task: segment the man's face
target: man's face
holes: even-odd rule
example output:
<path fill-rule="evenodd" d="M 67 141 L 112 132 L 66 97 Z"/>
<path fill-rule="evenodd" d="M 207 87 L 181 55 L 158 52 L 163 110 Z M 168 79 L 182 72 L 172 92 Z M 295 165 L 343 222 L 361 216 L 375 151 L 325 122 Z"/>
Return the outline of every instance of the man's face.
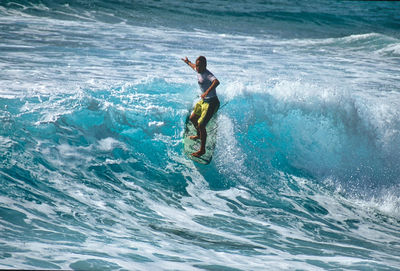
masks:
<path fill-rule="evenodd" d="M 198 60 L 196 62 L 196 71 L 200 73 L 204 72 L 205 70 L 205 65 Z"/>

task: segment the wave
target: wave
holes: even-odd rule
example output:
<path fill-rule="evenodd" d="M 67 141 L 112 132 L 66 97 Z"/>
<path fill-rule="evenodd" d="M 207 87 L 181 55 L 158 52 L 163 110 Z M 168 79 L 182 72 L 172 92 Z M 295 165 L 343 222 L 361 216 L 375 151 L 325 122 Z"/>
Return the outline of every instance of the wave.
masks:
<path fill-rule="evenodd" d="M 352 251 L 344 256 L 352 267 L 365 258 L 365 250 L 374 254 L 383 237 L 394 242 L 399 204 L 397 181 L 399 152 L 394 144 L 399 140 L 398 130 L 398 106 L 383 107 L 371 96 L 360 96 L 299 81 L 289 81 L 277 78 L 264 84 L 227 83 L 218 89 L 221 100 L 229 103 L 218 112 L 218 139 L 214 160 L 209 166 L 197 165 L 183 155 L 182 144 L 184 123 L 193 105 L 194 86 L 157 79 L 100 89 L 86 89 L 74 94 L 62 93 L 27 95 L 23 97 L 0 100 L 0 116 L 3 123 L 0 136 L 2 159 L 0 186 L 2 199 L 1 218 L 10 239 L 9 246 L 14 250 L 24 241 L 29 258 L 22 263 L 16 251 L 8 255 L 10 266 L 31 267 L 41 263 L 41 268 L 82 268 L 107 266 L 111 269 L 128 268 L 134 263 L 144 267 L 175 263 L 180 270 L 189 269 L 195 265 L 201 268 L 222 263 L 244 269 L 243 262 L 253 259 L 255 268 L 263 269 L 266 261 L 276 263 L 298 261 L 298 247 L 302 248 L 305 259 L 295 265 L 300 268 L 315 268 L 310 261 L 321 260 L 320 250 L 343 256 L 343 247 Z M 372 268 L 384 258 L 386 266 L 398 266 L 392 253 L 384 252 L 362 266 Z M 368 229 L 369 237 L 360 236 L 358 229 L 375 222 L 373 229 Z M 209 250 L 224 250 L 223 256 L 216 255 L 210 264 Z M 46 258 L 48 245 L 58 262 Z M 396 100 L 388 94 L 386 104 Z M 232 254 L 231 261 L 226 262 L 226 254 Z M 98 247 L 108 246 L 99 254 Z"/>
<path fill-rule="evenodd" d="M 397 57 L 400 40 L 397 38 L 382 34 L 376 33 L 367 33 L 365 34 L 355 34 L 347 36 L 334 38 L 304 39 L 276 40 L 272 40 L 272 44 L 289 47 L 289 45 L 292 51 L 294 47 L 297 50 L 304 50 L 308 52 L 317 50 L 324 51 L 334 54 L 342 54 L 346 52 L 353 54 L 359 54 L 363 53 L 374 54 L 378 56 L 391 57 Z"/>
<path fill-rule="evenodd" d="M 369 94 L 351 93 L 298 81 L 275 80 L 265 84 L 253 85 L 243 85 L 233 82 L 220 91 L 222 99 L 230 102 L 220 112 L 220 135 L 219 147 L 221 160 L 215 160 L 221 173 L 226 173 L 226 183 L 246 183 L 251 179 L 265 179 L 276 171 L 315 178 L 321 182 L 336 182 L 336 188 L 361 197 L 371 197 L 390 187 L 395 187 L 398 182 L 399 170 L 397 165 L 400 160 L 400 125 L 399 96 L 397 92 L 381 94 L 378 98 Z M 184 84 L 174 84 L 159 79 L 142 84 L 116 88 L 109 90 L 84 91 L 74 95 L 70 94 L 45 95 L 13 100 L 3 99 L 3 105 L 2 118 L 15 132 L 4 139 L 9 143 L 28 136 L 18 127 L 26 127 L 31 134 L 29 138 L 33 148 L 51 156 L 41 157 L 40 161 L 53 161 L 60 165 L 71 162 L 75 166 L 97 161 L 96 155 L 106 152 L 116 152 L 118 159 L 125 157 L 140 157 L 155 168 L 159 168 L 176 163 L 174 156 L 182 156 L 180 145 L 184 121 L 193 101 L 190 89 Z M 24 121 L 17 122 L 16 115 Z M 238 174 L 227 174 L 231 171 Z"/>
<path fill-rule="evenodd" d="M 21 16 L 50 18 L 60 20 L 97 21 L 111 24 L 126 23 L 141 26 L 161 26 L 186 30 L 201 29 L 211 30 L 221 33 L 247 33 L 262 34 L 269 33 L 277 36 L 298 37 L 328 37 L 349 35 L 353 33 L 380 32 L 395 35 L 398 28 L 396 21 L 397 12 L 392 3 L 374 3 L 367 9 L 362 2 L 334 2 L 319 1 L 296 3 L 296 5 L 289 1 L 277 1 L 259 3 L 258 1 L 237 1 L 228 5 L 225 1 L 194 3 L 184 3 L 180 1 L 131 1 L 120 0 L 111 2 L 99 0 L 89 2 L 77 0 L 67 2 L 61 1 L 49 1 L 17 0 L 15 1 L 3 1 L 0 5 L 0 12 L 4 15 L 16 15 Z M 194 16 L 198 20 L 191 20 Z"/>
<path fill-rule="evenodd" d="M 347 189 L 353 194 L 371 196 L 376 192 L 374 188 L 380 189 L 390 187 L 395 187 L 398 182 L 398 170 L 396 165 L 400 159 L 398 145 L 400 139 L 399 128 L 399 94 L 395 92 L 383 94 L 379 97 L 375 97 L 368 94 L 352 93 L 299 81 L 292 82 L 284 80 L 257 86 L 244 86 L 236 85 L 230 88 L 236 90 L 235 95 L 230 92 L 233 103 L 230 107 L 234 114 L 238 133 L 246 134 L 249 138 L 242 143 L 246 145 L 246 153 L 251 152 L 251 161 L 257 160 L 261 165 L 264 161 L 275 165 L 278 170 L 304 170 L 312 176 L 321 179 L 335 179 L 343 189 Z M 246 101 L 241 104 L 234 101 Z"/>

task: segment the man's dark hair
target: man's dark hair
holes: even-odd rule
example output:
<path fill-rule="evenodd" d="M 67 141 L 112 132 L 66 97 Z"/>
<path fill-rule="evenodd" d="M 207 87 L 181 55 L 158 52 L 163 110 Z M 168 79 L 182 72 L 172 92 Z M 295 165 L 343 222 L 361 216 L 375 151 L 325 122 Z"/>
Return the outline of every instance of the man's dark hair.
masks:
<path fill-rule="evenodd" d="M 196 61 L 197 61 L 201 62 L 199 63 L 205 66 L 207 65 L 207 61 L 205 57 L 203 56 L 199 56 Z"/>

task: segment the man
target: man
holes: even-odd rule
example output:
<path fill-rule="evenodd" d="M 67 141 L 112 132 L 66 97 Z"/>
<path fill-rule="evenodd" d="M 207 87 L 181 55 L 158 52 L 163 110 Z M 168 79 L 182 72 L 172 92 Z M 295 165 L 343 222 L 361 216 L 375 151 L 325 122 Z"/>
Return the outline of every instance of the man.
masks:
<path fill-rule="evenodd" d="M 189 61 L 187 57 L 181 59 L 194 70 L 197 71 L 198 81 L 200 88 L 202 92 L 201 99 L 195 106 L 193 112 L 190 117 L 190 119 L 197 131 L 197 135 L 193 136 L 190 136 L 190 139 L 195 140 L 200 138 L 201 142 L 201 146 L 199 151 L 192 153 L 193 156 L 198 157 L 202 156 L 205 152 L 206 141 L 207 137 L 206 126 L 211 118 L 217 111 L 220 105 L 220 103 L 216 93 L 216 87 L 220 84 L 217 78 L 206 68 L 207 64 L 206 58 L 203 56 L 199 56 L 196 60 L 195 64 Z"/>

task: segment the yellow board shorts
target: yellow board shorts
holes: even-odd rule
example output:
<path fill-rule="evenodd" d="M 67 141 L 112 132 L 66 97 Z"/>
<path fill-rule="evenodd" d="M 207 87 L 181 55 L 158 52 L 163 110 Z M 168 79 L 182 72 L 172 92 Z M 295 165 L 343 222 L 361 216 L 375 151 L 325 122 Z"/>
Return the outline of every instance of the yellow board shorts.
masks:
<path fill-rule="evenodd" d="M 219 98 L 214 98 L 209 101 L 199 100 L 201 101 L 197 102 L 194 108 L 193 113 L 199 117 L 198 121 L 198 125 L 202 125 L 206 126 L 208 122 L 211 118 L 217 111 L 219 109 L 220 103 L 218 99 Z"/>

